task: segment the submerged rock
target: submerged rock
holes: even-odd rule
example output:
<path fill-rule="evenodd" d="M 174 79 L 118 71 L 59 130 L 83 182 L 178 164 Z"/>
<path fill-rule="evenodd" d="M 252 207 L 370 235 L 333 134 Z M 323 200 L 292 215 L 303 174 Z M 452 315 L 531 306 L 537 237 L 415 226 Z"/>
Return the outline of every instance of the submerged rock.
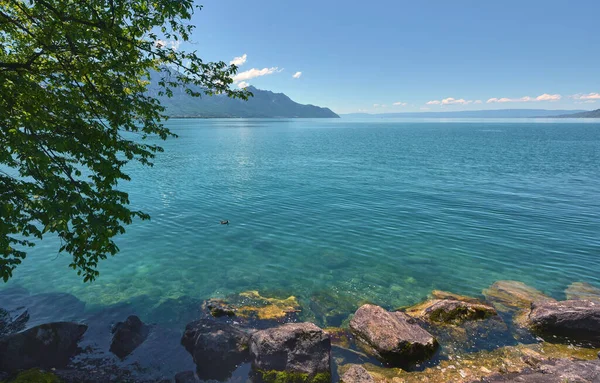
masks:
<path fill-rule="evenodd" d="M 145 341 L 149 333 L 149 328 L 137 316 L 133 315 L 127 318 L 125 322 L 119 322 L 112 328 L 113 336 L 110 347 L 110 351 L 120 358 L 122 359 L 133 352 L 137 347 Z"/>
<path fill-rule="evenodd" d="M 197 366 L 197 372 L 199 377 L 204 380 L 212 379 L 221 380 L 227 379 L 236 368 L 240 364 L 248 360 L 249 355 L 248 348 L 249 334 L 242 330 L 226 323 L 217 322 L 209 320 L 198 320 L 187 325 L 181 341 L 181 343 L 192 356 Z"/>
<path fill-rule="evenodd" d="M 389 312 L 378 306 L 367 304 L 359 308 L 350 322 L 350 328 L 352 332 L 368 352 L 374 355 L 386 363 L 394 365 L 403 365 L 428 359 L 433 356 L 439 345 L 436 339 L 428 332 L 415 323 L 414 319 L 401 312 Z"/>
<path fill-rule="evenodd" d="M 586 300 L 595 302 L 600 304 L 600 289 L 588 283 L 576 282 L 568 286 L 565 292 L 567 300 Z"/>
<path fill-rule="evenodd" d="M 288 320 L 295 320 L 297 315 L 301 310 L 300 305 L 296 297 L 292 296 L 282 299 L 261 296 L 258 291 L 248 291 L 239 294 L 230 296 L 224 299 L 209 299 L 203 303 L 202 309 L 213 317 L 231 317 L 235 316 L 241 319 L 248 320 L 269 321 L 284 322 Z"/>
<path fill-rule="evenodd" d="M 554 299 L 531 287 L 521 282 L 515 281 L 497 281 L 489 288 L 482 291 L 487 300 L 499 311 L 506 312 L 521 309 L 528 309 L 533 302 L 548 301 L 554 301 Z"/>
<path fill-rule="evenodd" d="M 29 315 L 27 310 L 18 315 L 14 318 L 12 318 L 9 312 L 5 310 L 0 308 L 0 337 L 22 331 L 26 326 L 26 325 L 29 320 Z"/>
<path fill-rule="evenodd" d="M 550 302 L 541 302 L 532 304 L 531 310 L 526 319 L 527 326 L 533 331 L 542 335 L 550 335 L 569 338 L 569 339 L 589 342 L 600 345 L 600 304 L 594 302 L 582 300 L 568 300 L 570 301 Z"/>
<path fill-rule="evenodd" d="M 310 297 L 309 307 L 319 324 L 321 324 L 326 327 L 337 327 L 341 325 L 344 320 L 348 317 L 350 313 L 354 312 L 358 306 L 355 298 L 330 289 L 330 290 L 321 291 L 314 294 Z"/>
<path fill-rule="evenodd" d="M 311 323 L 290 323 L 274 328 L 259 331 L 253 334 L 250 341 L 250 352 L 254 371 L 264 382 L 283 382 L 292 381 L 321 383 L 330 381 L 331 345 L 329 336 L 317 326 Z"/>
<path fill-rule="evenodd" d="M 351 365 L 341 377 L 340 383 L 368 383 L 375 382 L 373 378 L 365 368 L 359 365 Z"/>
<path fill-rule="evenodd" d="M 34 327 L 25 331 L 0 338 L 0 371 L 13 372 L 36 367 L 43 368 L 59 367 L 67 364 L 69 360 L 78 350 L 77 344 L 87 329 L 87 325 L 67 322 L 55 322 Z"/>
<path fill-rule="evenodd" d="M 435 299 L 446 299 L 455 300 L 477 304 L 482 302 L 479 299 L 467 296 L 460 295 L 445 291 L 439 290 L 433 290 L 431 293 L 432 298 Z"/>
<path fill-rule="evenodd" d="M 428 321 L 428 322 L 446 324 L 460 324 L 466 321 L 481 320 L 497 315 L 496 310 L 490 306 L 478 303 L 473 303 L 451 299 L 433 299 L 411 307 L 405 310 L 406 314 L 412 317 Z"/>

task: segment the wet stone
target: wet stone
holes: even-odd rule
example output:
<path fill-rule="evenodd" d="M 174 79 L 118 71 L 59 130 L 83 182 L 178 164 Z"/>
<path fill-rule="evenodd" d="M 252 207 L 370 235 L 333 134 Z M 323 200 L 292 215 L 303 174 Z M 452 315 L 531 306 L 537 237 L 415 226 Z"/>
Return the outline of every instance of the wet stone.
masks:
<path fill-rule="evenodd" d="M 600 288 L 594 286 L 588 283 L 576 282 L 568 286 L 565 292 L 567 300 L 587 300 L 595 302 L 600 304 Z"/>
<path fill-rule="evenodd" d="M 533 302 L 550 301 L 554 301 L 554 299 L 544 294 L 538 290 L 519 281 L 497 281 L 489 288 L 482 291 L 487 300 L 499 311 L 506 312 L 524 309 L 528 309 Z"/>

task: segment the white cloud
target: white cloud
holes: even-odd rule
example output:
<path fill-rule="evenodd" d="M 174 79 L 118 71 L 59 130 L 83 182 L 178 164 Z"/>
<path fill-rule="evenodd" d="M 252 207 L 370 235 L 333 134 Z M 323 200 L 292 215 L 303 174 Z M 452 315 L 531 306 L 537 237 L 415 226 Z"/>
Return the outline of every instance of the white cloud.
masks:
<path fill-rule="evenodd" d="M 296 79 L 300 78 L 302 74 L 303 73 L 299 71 L 295 73 L 292 77 Z"/>
<path fill-rule="evenodd" d="M 570 96 L 568 97 L 578 100 L 600 100 L 600 93 L 590 93 L 588 94 L 578 94 Z"/>
<path fill-rule="evenodd" d="M 267 68 L 259 69 L 253 68 L 249 70 L 239 73 L 232 77 L 235 83 L 248 80 L 259 77 L 282 71 L 284 69 L 278 69 L 278 67 Z"/>
<path fill-rule="evenodd" d="M 559 94 L 543 94 L 534 98 L 529 96 L 525 96 L 520 98 L 491 98 L 487 100 L 487 103 L 503 103 L 524 102 L 532 102 L 547 101 L 551 101 L 551 102 L 560 100 L 563 97 Z"/>
<path fill-rule="evenodd" d="M 537 97 L 536 96 L 536 101 L 557 101 L 561 99 L 563 97 L 559 94 L 555 94 L 553 95 L 547 94 L 543 94 Z"/>
<path fill-rule="evenodd" d="M 230 61 L 230 65 L 235 65 L 239 67 L 246 63 L 247 59 L 247 54 L 243 54 L 242 56 L 236 57 L 232 60 Z"/>
<path fill-rule="evenodd" d="M 160 49 L 161 48 L 167 47 L 174 50 L 177 50 L 181 43 L 179 40 L 163 40 L 159 39 L 155 41 L 155 46 Z"/>
<path fill-rule="evenodd" d="M 405 102 L 399 102 L 401 101 L 393 103 L 394 106 L 405 106 L 408 104 Z"/>
<path fill-rule="evenodd" d="M 473 102 L 469 100 L 469 101 L 462 99 L 447 98 L 442 100 L 442 105 L 447 105 L 460 104 L 464 105 L 472 103 Z"/>
<path fill-rule="evenodd" d="M 374 106 L 376 108 L 380 106 L 380 104 L 373 104 L 373 108 Z"/>
<path fill-rule="evenodd" d="M 482 104 L 482 100 L 477 100 L 473 102 L 475 103 L 473 104 Z"/>
<path fill-rule="evenodd" d="M 239 83 L 238 82 L 238 87 L 243 89 L 244 88 L 248 87 L 251 84 L 246 83 L 248 82 L 243 81 Z"/>
<path fill-rule="evenodd" d="M 440 101 L 441 100 L 435 100 L 429 101 L 425 104 L 428 105 L 456 105 L 454 104 L 466 105 L 470 104 L 474 101 L 462 99 L 448 98 L 447 98 Z"/>

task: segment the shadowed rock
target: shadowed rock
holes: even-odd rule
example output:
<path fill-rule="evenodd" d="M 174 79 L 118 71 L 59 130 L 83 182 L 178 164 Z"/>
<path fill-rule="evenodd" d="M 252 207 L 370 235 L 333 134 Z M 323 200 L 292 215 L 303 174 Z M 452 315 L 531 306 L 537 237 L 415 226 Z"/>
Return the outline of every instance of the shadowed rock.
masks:
<path fill-rule="evenodd" d="M 87 329 L 86 325 L 67 322 L 55 322 L 34 327 L 26 331 L 10 335 L 0 339 L 0 371 L 14 372 L 35 367 L 46 368 L 65 366 L 77 351 L 77 344 L 80 339 Z"/>
<path fill-rule="evenodd" d="M 519 309 L 528 309 L 533 302 L 548 301 L 554 301 L 554 299 L 531 287 L 521 282 L 515 281 L 496 281 L 490 288 L 483 290 L 483 293 L 486 298 L 497 310 L 502 312 L 518 310 Z"/>
<path fill-rule="evenodd" d="M 576 282 L 568 286 L 565 292 L 567 300 L 587 300 L 595 302 L 600 304 L 600 289 L 588 283 Z"/>
<path fill-rule="evenodd" d="M 181 343 L 192 356 L 197 366 L 197 373 L 200 378 L 204 380 L 212 379 L 221 380 L 225 380 L 229 378 L 238 365 L 248 360 L 249 355 L 248 348 L 249 334 L 236 327 L 225 323 L 208 320 L 198 320 L 187 325 L 181 341 Z"/>
<path fill-rule="evenodd" d="M 550 302 L 541 302 L 532 304 L 531 310 L 526 320 L 527 326 L 533 331 L 542 335 L 553 335 L 561 337 L 565 337 L 576 340 L 589 342 L 600 345 L 600 304 L 594 302 L 582 300 L 568 300 L 570 301 Z"/>
<path fill-rule="evenodd" d="M 367 304 L 359 308 L 350 322 L 350 329 L 367 351 L 387 363 L 395 365 L 403 365 L 428 359 L 434 354 L 438 347 L 438 342 L 432 335 L 417 324 L 414 319 L 402 312 L 389 312 L 378 306 Z"/>
<path fill-rule="evenodd" d="M 113 336 L 110 347 L 110 351 L 120 358 L 122 359 L 133 352 L 140 344 L 142 344 L 147 337 L 150 329 L 136 316 L 132 315 L 127 318 L 125 322 L 119 322 L 112 328 Z"/>
<path fill-rule="evenodd" d="M 341 377 L 340 383 L 373 383 L 375 382 L 372 376 L 368 372 L 365 368 L 359 365 L 352 365 Z"/>
<path fill-rule="evenodd" d="M 292 378 L 304 382 L 330 382 L 331 345 L 329 336 L 317 326 L 311 323 L 292 323 L 273 328 L 260 331 L 253 334 L 250 341 L 250 351 L 253 368 L 256 374 L 260 375 L 263 381 L 287 381 Z"/>
<path fill-rule="evenodd" d="M 196 383 L 201 381 L 198 379 L 193 371 L 185 371 L 183 372 L 177 373 L 175 376 L 175 383 Z"/>
<path fill-rule="evenodd" d="M 450 299 L 434 299 L 422 303 L 409 308 L 405 312 L 412 317 L 428 321 L 433 323 L 452 324 L 460 324 L 466 321 L 481 320 L 497 315 L 496 310 L 490 306 L 478 303 L 473 303 Z"/>

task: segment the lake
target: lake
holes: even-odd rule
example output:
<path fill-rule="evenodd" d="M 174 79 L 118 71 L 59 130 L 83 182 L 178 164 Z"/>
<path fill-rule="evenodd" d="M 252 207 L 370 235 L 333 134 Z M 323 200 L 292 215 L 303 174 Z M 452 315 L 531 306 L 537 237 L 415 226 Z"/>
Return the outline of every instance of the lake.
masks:
<path fill-rule="evenodd" d="M 32 294 L 55 292 L 72 294 L 90 310 L 126 303 L 146 321 L 163 322 L 170 313 L 155 309 L 168 299 L 220 297 L 249 290 L 258 290 L 262 295 L 293 296 L 306 303 L 315 295 L 327 293 L 344 302 L 372 302 L 390 309 L 422 301 L 433 288 L 477 296 L 494 281 L 506 279 L 522 281 L 562 300 L 568 284 L 579 281 L 600 285 L 600 121 L 536 120 L 406 120 L 399 119 L 339 120 L 189 120 L 170 120 L 167 125 L 180 137 L 166 141 L 153 169 L 130 165 L 131 182 L 120 186 L 130 193 L 132 207 L 150 213 L 152 220 L 132 224 L 118 241 L 121 253 L 101 263 L 99 280 L 85 285 L 68 266 L 70 256 L 57 254 L 59 243 L 51 237 L 41 242 L 16 271 L 13 280 L 0 288 L 22 287 Z M 221 219 L 229 219 L 230 225 L 220 225 Z M 69 305 L 59 307 L 69 313 Z"/>

